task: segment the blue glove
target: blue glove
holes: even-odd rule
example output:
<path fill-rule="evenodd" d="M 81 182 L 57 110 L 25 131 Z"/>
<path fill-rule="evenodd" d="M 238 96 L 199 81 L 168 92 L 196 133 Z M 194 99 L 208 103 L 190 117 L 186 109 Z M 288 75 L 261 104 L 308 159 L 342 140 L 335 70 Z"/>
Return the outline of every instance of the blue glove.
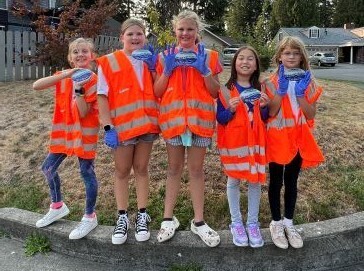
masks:
<path fill-rule="evenodd" d="M 278 95 L 283 96 L 287 94 L 288 87 L 289 83 L 289 81 L 284 75 L 284 66 L 281 64 L 279 67 L 279 72 L 278 87 L 277 91 Z"/>
<path fill-rule="evenodd" d="M 174 44 L 171 46 L 169 45 L 168 44 L 166 49 L 167 53 L 163 52 L 165 51 L 162 52 L 164 59 L 164 69 L 163 74 L 167 75 L 165 76 L 170 76 L 175 68 L 177 67 L 177 64 L 175 60 L 176 53 L 175 52 L 175 46 Z"/>
<path fill-rule="evenodd" d="M 107 131 L 105 131 L 104 142 L 107 146 L 113 149 L 116 149 L 118 146 L 118 134 L 114 127 Z"/>
<path fill-rule="evenodd" d="M 147 64 L 149 70 L 153 72 L 156 71 L 156 65 L 158 57 L 158 50 L 155 51 L 152 45 L 148 44 L 150 45 L 144 47 L 144 49 L 148 50 L 153 54 L 147 59 L 143 61 Z"/>
<path fill-rule="evenodd" d="M 311 81 L 311 75 L 310 71 L 306 71 L 304 77 L 296 83 L 295 87 L 295 91 L 296 97 L 303 97 L 305 95 L 305 91 L 309 85 Z"/>
<path fill-rule="evenodd" d="M 203 45 L 199 43 L 198 46 L 198 50 L 197 57 L 196 61 L 189 65 L 195 68 L 201 73 L 203 77 L 206 77 L 211 74 L 211 71 L 206 64 L 207 55 L 205 52 L 205 50 L 204 45 Z"/>

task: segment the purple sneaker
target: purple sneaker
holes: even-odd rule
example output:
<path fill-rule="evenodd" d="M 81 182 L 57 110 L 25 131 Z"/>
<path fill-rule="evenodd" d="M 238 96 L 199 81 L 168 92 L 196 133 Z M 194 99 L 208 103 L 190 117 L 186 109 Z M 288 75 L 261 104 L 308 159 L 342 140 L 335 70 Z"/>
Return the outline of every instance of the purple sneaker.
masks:
<path fill-rule="evenodd" d="M 242 222 L 236 222 L 229 225 L 233 238 L 233 243 L 237 246 L 248 246 L 248 239 L 244 226 Z"/>
<path fill-rule="evenodd" d="M 254 224 L 249 224 L 247 227 L 247 231 L 249 239 L 249 243 L 250 247 L 254 248 L 261 247 L 264 245 L 264 241 L 261 235 L 261 234 L 258 223 L 252 223 Z"/>

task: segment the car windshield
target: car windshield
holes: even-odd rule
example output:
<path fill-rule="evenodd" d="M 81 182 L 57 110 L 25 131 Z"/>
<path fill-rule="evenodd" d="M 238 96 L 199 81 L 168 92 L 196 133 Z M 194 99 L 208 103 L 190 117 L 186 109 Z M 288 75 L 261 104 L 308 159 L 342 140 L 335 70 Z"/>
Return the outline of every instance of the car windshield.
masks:
<path fill-rule="evenodd" d="M 333 53 L 324 53 L 324 56 L 327 57 L 334 57 Z"/>

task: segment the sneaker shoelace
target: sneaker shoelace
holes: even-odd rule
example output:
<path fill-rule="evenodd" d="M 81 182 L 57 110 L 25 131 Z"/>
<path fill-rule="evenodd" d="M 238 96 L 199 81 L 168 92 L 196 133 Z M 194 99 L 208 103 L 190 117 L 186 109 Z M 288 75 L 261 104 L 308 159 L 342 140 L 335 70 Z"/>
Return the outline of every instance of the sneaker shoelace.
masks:
<path fill-rule="evenodd" d="M 238 225 L 234 227 L 234 229 L 237 233 L 237 235 L 243 237 L 241 236 L 245 236 L 244 232 L 245 234 L 244 227 L 242 225 Z"/>
<path fill-rule="evenodd" d="M 276 226 L 275 224 L 275 229 L 278 237 L 284 237 L 284 228 L 282 224 L 277 224 Z"/>
<path fill-rule="evenodd" d="M 301 236 L 299 234 L 293 225 L 292 226 L 288 226 L 285 228 L 287 228 L 289 233 L 291 237 L 298 238 Z"/>
<path fill-rule="evenodd" d="M 259 229 L 257 225 L 252 225 L 254 226 L 249 226 L 249 230 L 251 235 L 252 235 L 252 237 L 256 238 L 260 237 L 260 234 Z"/>
<path fill-rule="evenodd" d="M 127 217 L 123 215 L 119 215 L 119 217 L 117 223 L 117 224 L 114 230 L 114 234 L 118 234 L 120 233 L 124 235 L 126 234 L 127 230 L 127 219 L 128 219 Z"/>
<path fill-rule="evenodd" d="M 148 224 L 150 221 L 151 220 L 148 214 L 146 213 L 140 213 L 138 212 L 136 220 L 136 232 L 138 233 L 142 231 L 148 232 Z"/>

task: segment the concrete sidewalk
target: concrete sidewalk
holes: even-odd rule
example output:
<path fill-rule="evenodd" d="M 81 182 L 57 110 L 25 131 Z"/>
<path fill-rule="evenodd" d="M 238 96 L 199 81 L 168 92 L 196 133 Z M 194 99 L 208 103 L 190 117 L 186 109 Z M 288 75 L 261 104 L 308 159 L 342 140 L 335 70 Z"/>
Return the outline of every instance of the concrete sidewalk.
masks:
<path fill-rule="evenodd" d="M 113 227 L 109 226 L 99 226 L 85 238 L 80 240 L 68 240 L 68 234 L 76 226 L 77 222 L 62 220 L 42 229 L 36 229 L 35 223 L 42 215 L 14 208 L 1 208 L 0 213 L 0 230 L 24 241 L 32 232 L 37 232 L 49 238 L 53 251 L 66 255 L 102 263 L 106 263 L 105 268 L 114 265 L 125 270 L 167 270 L 174 264 L 186 265 L 192 263 L 196 263 L 203 267 L 203 270 L 321 270 L 360 270 L 364 263 L 364 212 L 354 214 L 326 221 L 306 224 L 297 226 L 302 232 L 304 239 L 304 247 L 298 250 L 291 248 L 285 250 L 279 249 L 272 244 L 268 229 L 261 230 L 266 243 L 264 247 L 255 249 L 249 248 L 240 248 L 233 245 L 229 231 L 220 231 L 221 243 L 217 248 L 207 248 L 198 237 L 189 231 L 179 231 L 171 241 L 161 244 L 157 242 L 156 237 L 157 232 L 153 231 L 150 240 L 144 243 L 136 242 L 132 233 L 126 243 L 118 246 L 111 244 L 111 235 Z"/>

